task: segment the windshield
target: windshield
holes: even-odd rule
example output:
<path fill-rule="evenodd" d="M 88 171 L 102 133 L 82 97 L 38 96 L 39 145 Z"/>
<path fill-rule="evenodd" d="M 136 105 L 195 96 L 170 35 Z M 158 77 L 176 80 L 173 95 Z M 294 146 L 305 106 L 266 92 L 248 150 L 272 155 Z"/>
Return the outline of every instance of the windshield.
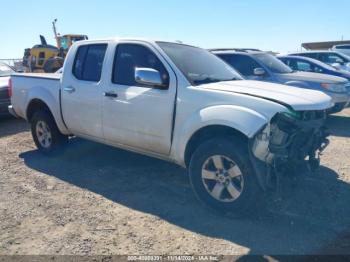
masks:
<path fill-rule="evenodd" d="M 313 60 L 310 62 L 307 60 L 301 60 L 297 59 L 297 61 L 305 62 L 306 63 L 310 63 L 312 62 L 314 65 L 319 67 L 322 68 L 332 71 L 337 71 L 339 70 L 333 67 L 328 64 L 318 61 L 320 60 L 311 59 Z"/>
<path fill-rule="evenodd" d="M 62 37 L 61 36 L 60 41 L 61 48 L 66 49 L 68 49 L 68 39 L 66 37 Z"/>
<path fill-rule="evenodd" d="M 286 65 L 274 56 L 270 54 L 262 53 L 260 54 L 255 54 L 254 57 L 264 65 L 271 71 L 274 73 L 284 74 L 291 73 L 294 71 Z"/>
<path fill-rule="evenodd" d="M 336 53 L 344 60 L 344 63 L 349 63 L 350 61 L 350 56 L 348 56 L 348 55 L 341 52 Z"/>
<path fill-rule="evenodd" d="M 182 72 L 193 86 L 208 83 L 218 82 L 223 81 L 240 80 L 243 78 L 227 64 L 219 58 L 212 54 L 210 52 L 200 48 L 179 44 L 163 42 L 156 42 L 168 56 L 172 61 Z"/>
<path fill-rule="evenodd" d="M 0 63 L 0 77 L 7 77 L 11 75 L 13 72 L 14 74 L 14 70 L 13 70 L 8 66 L 6 64 Z"/>

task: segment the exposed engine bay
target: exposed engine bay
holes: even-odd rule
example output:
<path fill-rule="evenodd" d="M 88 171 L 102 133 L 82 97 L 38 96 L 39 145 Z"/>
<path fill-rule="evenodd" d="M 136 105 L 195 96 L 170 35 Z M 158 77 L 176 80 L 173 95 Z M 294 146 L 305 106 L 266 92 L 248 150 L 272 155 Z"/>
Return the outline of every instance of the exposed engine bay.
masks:
<path fill-rule="evenodd" d="M 291 175 L 295 174 L 300 166 L 305 166 L 305 164 L 313 171 L 319 167 L 320 159 L 320 155 L 329 143 L 328 136 L 325 126 L 325 121 L 327 116 L 326 111 L 297 111 L 291 110 L 287 112 L 279 113 L 272 118 L 271 122 L 264 127 L 250 142 L 251 158 L 260 183 L 264 189 L 271 186 L 275 186 L 275 182 L 283 175 Z"/>

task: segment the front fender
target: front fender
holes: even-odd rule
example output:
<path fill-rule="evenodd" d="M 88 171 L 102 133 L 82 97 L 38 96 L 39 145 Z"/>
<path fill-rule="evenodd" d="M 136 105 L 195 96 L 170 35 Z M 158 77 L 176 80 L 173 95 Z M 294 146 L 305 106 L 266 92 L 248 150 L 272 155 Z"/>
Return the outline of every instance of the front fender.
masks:
<path fill-rule="evenodd" d="M 212 106 L 201 109 L 190 116 L 183 124 L 176 141 L 174 141 L 176 158 L 180 164 L 184 165 L 184 157 L 187 144 L 195 133 L 202 128 L 209 126 L 218 125 L 230 127 L 244 134 L 249 138 L 252 138 L 265 124 L 269 122 L 268 118 L 250 109 L 238 106 L 228 105 L 221 105 L 217 106 Z"/>
<path fill-rule="evenodd" d="M 28 108 L 31 102 L 36 99 L 41 101 L 46 104 L 46 105 L 50 110 L 59 129 L 61 133 L 65 134 L 69 134 L 69 132 L 66 127 L 61 116 L 60 107 L 60 105 L 59 90 L 54 90 L 58 92 L 56 96 L 46 88 L 40 86 L 36 86 L 34 87 L 33 87 L 28 91 L 26 101 L 28 101 L 25 112 L 26 120 L 28 120 L 27 117 Z"/>

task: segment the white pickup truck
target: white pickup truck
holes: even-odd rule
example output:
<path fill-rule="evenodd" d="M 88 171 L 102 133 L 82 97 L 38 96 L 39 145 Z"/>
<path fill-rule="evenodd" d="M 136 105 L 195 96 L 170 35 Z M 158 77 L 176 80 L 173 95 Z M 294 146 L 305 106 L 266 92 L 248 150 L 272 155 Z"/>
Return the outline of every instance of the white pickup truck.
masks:
<path fill-rule="evenodd" d="M 206 50 L 184 44 L 131 39 L 115 39 L 109 40 L 77 42 L 69 51 L 62 74 L 17 74 L 12 76 L 10 85 L 11 103 L 9 112 L 30 122 L 33 138 L 39 150 L 46 154 L 50 154 L 69 141 L 69 137 L 77 136 L 174 162 L 188 169 L 192 187 L 200 200 L 216 210 L 241 215 L 253 210 L 262 192 L 267 190 L 282 173 L 308 160 L 314 167 L 318 162 L 318 152 L 323 149 L 327 141 L 323 126 L 327 109 L 332 107 L 331 98 L 321 92 L 284 86 L 276 84 L 245 80 L 227 64 Z"/>

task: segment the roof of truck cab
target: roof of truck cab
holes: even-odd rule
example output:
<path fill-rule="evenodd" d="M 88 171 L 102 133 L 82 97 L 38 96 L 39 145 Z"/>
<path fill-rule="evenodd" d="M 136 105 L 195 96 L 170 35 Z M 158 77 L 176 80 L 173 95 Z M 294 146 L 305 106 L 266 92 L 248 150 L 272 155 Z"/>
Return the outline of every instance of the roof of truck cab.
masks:
<path fill-rule="evenodd" d="M 135 41 L 146 42 L 150 43 L 155 44 L 158 42 L 160 42 L 176 44 L 189 46 L 196 47 L 196 46 L 191 45 L 183 43 L 178 41 L 174 41 L 161 39 L 154 39 L 144 38 L 126 37 L 114 37 L 110 38 L 99 39 L 89 40 L 83 40 L 75 43 L 79 44 L 90 43 L 92 43 L 90 44 L 105 42 L 110 42 L 129 41 Z"/>

